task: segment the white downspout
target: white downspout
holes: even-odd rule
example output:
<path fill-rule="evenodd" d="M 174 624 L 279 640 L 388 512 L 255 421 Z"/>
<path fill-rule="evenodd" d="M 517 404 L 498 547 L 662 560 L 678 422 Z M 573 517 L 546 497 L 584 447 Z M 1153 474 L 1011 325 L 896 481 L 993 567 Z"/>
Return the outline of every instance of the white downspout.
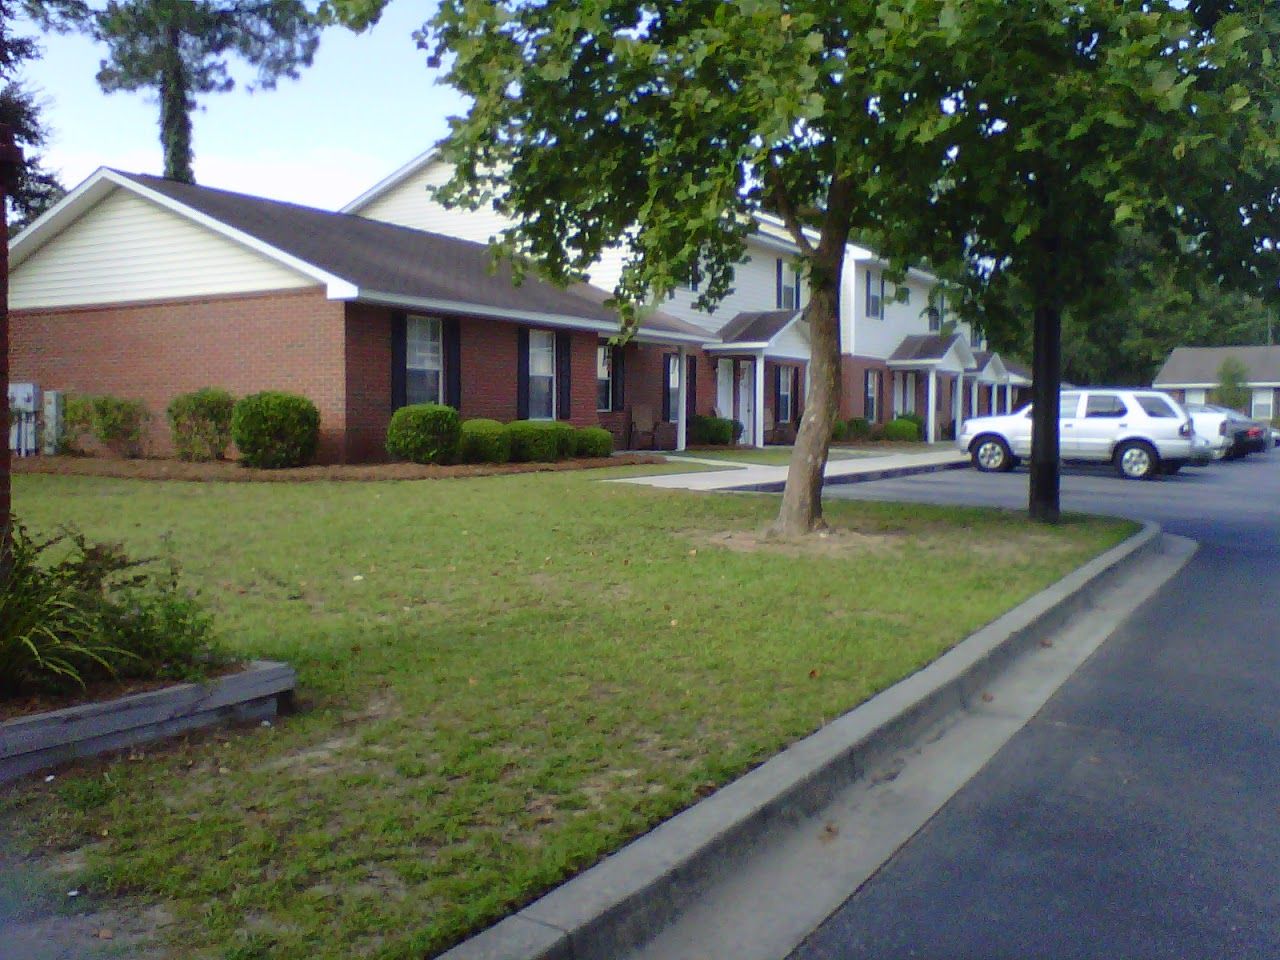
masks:
<path fill-rule="evenodd" d="M 687 421 L 688 369 L 685 346 L 678 346 L 678 398 L 676 451 L 684 451 L 687 446 Z"/>

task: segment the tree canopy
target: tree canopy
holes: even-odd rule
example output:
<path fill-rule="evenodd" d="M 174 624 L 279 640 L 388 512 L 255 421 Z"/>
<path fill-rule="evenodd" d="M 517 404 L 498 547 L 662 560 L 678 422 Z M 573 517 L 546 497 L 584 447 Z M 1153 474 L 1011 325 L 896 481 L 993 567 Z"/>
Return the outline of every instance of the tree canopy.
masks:
<path fill-rule="evenodd" d="M 12 31 L 14 17 L 13 0 L 0 0 L 0 123 L 8 125 L 24 157 L 13 192 L 8 197 L 8 212 L 11 229 L 19 229 L 54 203 L 62 195 L 63 190 L 55 174 L 45 168 L 40 154 L 48 135 L 40 110 L 37 93 L 22 79 L 21 71 L 24 64 L 39 57 L 40 49 L 34 38 L 15 35 Z"/>
<path fill-rule="evenodd" d="M 107 47 L 97 78 L 104 92 L 154 91 L 160 105 L 160 133 L 166 177 L 194 183 L 191 117 L 199 95 L 231 91 L 236 85 L 230 65 L 235 58 L 257 70 L 252 88 L 272 89 L 281 77 L 297 79 L 300 68 L 310 65 L 318 45 L 321 22 L 302 0 L 107 0 L 102 4 L 83 0 L 25 0 L 33 15 L 48 28 L 85 33 Z"/>

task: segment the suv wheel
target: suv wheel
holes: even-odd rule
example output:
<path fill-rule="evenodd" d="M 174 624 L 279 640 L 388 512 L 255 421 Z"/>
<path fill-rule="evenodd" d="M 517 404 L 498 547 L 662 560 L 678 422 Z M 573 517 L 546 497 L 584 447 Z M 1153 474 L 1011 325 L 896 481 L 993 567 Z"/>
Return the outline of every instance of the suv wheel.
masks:
<path fill-rule="evenodd" d="M 1011 451 L 1003 439 L 994 435 L 985 435 L 978 438 L 971 446 L 971 459 L 975 468 L 982 472 L 1005 472 L 1013 468 L 1014 463 Z"/>
<path fill-rule="evenodd" d="M 1142 441 L 1127 441 L 1118 447 L 1115 454 L 1115 465 L 1119 473 L 1125 478 L 1139 480 L 1152 479 L 1160 473 L 1160 461 L 1156 450 L 1149 444 Z"/>

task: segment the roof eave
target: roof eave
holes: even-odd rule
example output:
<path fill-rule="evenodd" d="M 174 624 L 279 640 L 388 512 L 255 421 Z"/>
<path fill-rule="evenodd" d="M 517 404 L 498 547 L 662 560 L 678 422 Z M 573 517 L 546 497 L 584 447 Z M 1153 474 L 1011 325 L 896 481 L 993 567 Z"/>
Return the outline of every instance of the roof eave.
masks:
<path fill-rule="evenodd" d="M 436 159 L 439 153 L 438 147 L 433 147 L 423 153 L 418 155 L 338 210 L 342 213 L 355 213 L 427 166 Z"/>

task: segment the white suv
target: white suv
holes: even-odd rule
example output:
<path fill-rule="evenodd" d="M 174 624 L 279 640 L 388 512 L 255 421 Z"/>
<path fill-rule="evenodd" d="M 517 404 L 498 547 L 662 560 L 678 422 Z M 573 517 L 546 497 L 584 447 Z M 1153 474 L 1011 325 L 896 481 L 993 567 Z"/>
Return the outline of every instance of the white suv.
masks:
<path fill-rule="evenodd" d="M 1187 414 L 1167 393 L 1138 389 L 1088 388 L 1060 393 L 1060 455 L 1063 460 L 1113 462 L 1121 476 L 1132 479 L 1150 479 L 1162 473 L 1173 474 L 1193 458 L 1194 424 Z M 956 444 L 970 455 L 974 466 L 982 472 L 1010 471 L 1021 458 L 1030 457 L 1032 425 L 1030 405 L 1010 415 L 973 418 L 965 422 Z"/>

